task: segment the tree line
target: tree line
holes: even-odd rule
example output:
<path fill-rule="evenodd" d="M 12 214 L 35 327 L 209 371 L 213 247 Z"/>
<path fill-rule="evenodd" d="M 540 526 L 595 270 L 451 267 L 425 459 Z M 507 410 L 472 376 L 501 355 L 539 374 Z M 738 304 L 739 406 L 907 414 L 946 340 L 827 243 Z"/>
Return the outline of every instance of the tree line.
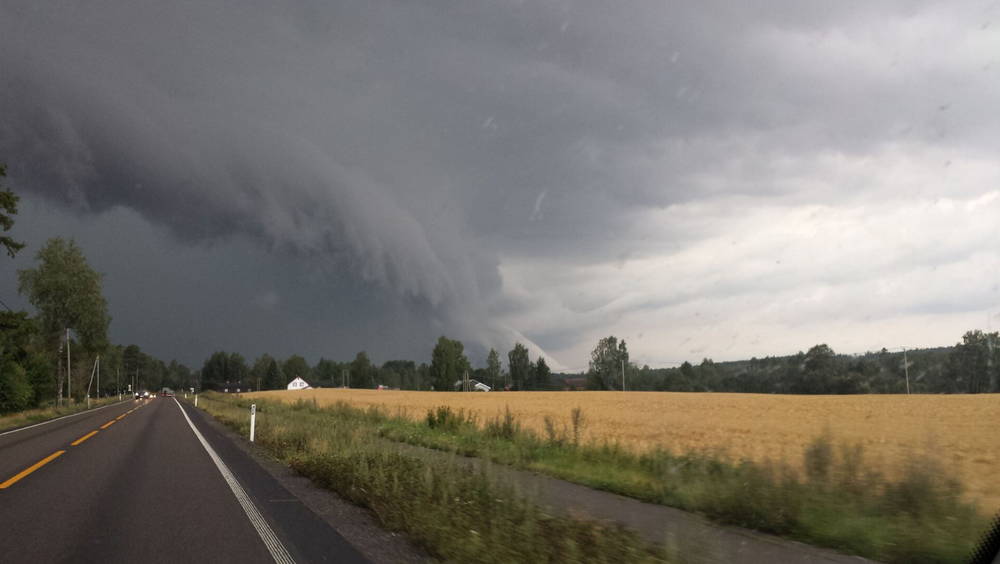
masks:
<path fill-rule="evenodd" d="M 92 269 L 74 241 L 57 237 L 47 241 L 36 254 L 37 267 L 18 271 L 19 293 L 25 295 L 36 311 L 34 318 L 25 311 L 0 310 L 0 414 L 49 405 L 63 406 L 64 393 L 71 400 L 85 401 L 87 394 L 95 398 L 115 394 L 127 388 L 157 390 L 162 387 L 189 387 L 193 382 L 192 371 L 174 361 L 167 364 L 144 353 L 135 345 L 112 345 L 107 337 L 111 319 L 101 289 L 104 276 Z M 0 229 L 5 233 L 13 226 L 19 198 L 8 188 L 0 191 Z M 7 235 L 2 235 L 0 243 L 11 259 L 26 246 Z M 101 362 L 100 380 L 95 371 L 98 356 Z M 5 167 L 0 166 L 0 179 L 5 178 Z"/>
<path fill-rule="evenodd" d="M 495 389 L 539 390 L 556 389 L 550 369 L 542 356 L 531 362 L 527 347 L 518 342 L 507 355 L 509 370 L 503 369 L 498 351 L 490 349 L 485 368 L 472 368 L 460 341 L 441 336 L 433 350 L 431 363 L 417 363 L 411 360 L 389 360 L 379 366 L 370 359 L 365 351 L 358 352 L 353 361 L 343 362 L 322 358 L 312 367 L 302 356 L 293 355 L 283 361 L 264 353 L 250 365 L 242 355 L 234 352 L 217 351 L 210 356 L 196 376 L 206 388 L 222 383 L 239 383 L 263 390 L 285 389 L 289 383 L 298 376 L 314 387 L 343 387 L 371 389 L 383 386 L 393 389 L 450 391 L 460 389 L 464 374 Z"/>
<path fill-rule="evenodd" d="M 460 390 L 464 374 L 496 390 L 530 391 L 571 389 L 649 391 L 750 393 L 812 395 L 1000 392 L 1000 333 L 967 332 L 954 347 L 891 352 L 885 349 L 860 355 L 839 355 L 824 343 L 793 355 L 717 363 L 707 358 L 696 365 L 686 361 L 678 367 L 654 369 L 631 362 L 626 342 L 611 336 L 601 339 L 591 354 L 588 371 L 574 374 L 553 374 L 542 356 L 531 362 L 527 347 L 518 342 L 507 354 L 507 367 L 503 368 L 498 351 L 490 348 L 484 368 L 472 368 L 461 341 L 441 336 L 431 352 L 431 364 L 391 359 L 380 366 L 372 362 L 364 351 L 358 353 L 353 361 L 341 362 L 322 358 L 312 367 L 298 354 L 280 362 L 265 353 L 250 366 L 238 353 L 215 352 L 200 371 L 204 383 L 233 382 L 246 383 L 258 389 L 284 389 L 291 380 L 299 376 L 315 387 L 344 387 L 373 389 L 380 385 L 395 389 L 450 391 Z"/>
<path fill-rule="evenodd" d="M 381 367 L 374 364 L 364 351 L 358 353 L 352 362 L 340 362 L 322 358 L 315 365 L 311 365 L 301 356 L 293 355 L 284 360 L 279 360 L 268 354 L 263 354 L 250 365 L 241 354 L 233 352 L 218 351 L 212 354 L 196 374 L 196 378 L 205 389 L 210 389 L 220 383 L 236 383 L 245 384 L 252 389 L 267 390 L 285 389 L 288 384 L 298 376 L 314 387 L 345 387 L 373 389 L 379 385 L 412 390 L 429 389 L 428 365 L 424 364 L 417 366 L 413 361 L 397 360 L 385 362 Z"/>
<path fill-rule="evenodd" d="M 629 362 L 626 344 L 612 336 L 602 340 L 595 349 L 587 372 L 563 378 L 564 382 L 585 379 L 587 390 L 622 389 L 622 371 L 626 390 L 657 391 L 757 393 L 811 395 L 939 393 L 977 393 L 1000 392 L 1000 332 L 967 331 L 954 347 L 891 352 L 885 349 L 860 355 L 838 355 L 825 343 L 790 356 L 757 358 L 741 361 L 716 363 L 706 357 L 696 366 L 687 361 L 675 368 L 654 369 Z"/>

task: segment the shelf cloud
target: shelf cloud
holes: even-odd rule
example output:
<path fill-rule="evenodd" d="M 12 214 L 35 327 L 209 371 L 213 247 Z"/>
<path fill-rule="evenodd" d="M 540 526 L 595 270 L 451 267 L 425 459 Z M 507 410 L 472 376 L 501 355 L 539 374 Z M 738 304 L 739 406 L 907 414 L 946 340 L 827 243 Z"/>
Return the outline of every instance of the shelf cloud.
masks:
<path fill-rule="evenodd" d="M 949 345 L 966 329 L 987 325 L 997 309 L 1000 167 L 995 147 L 1000 124 L 1000 6 L 979 2 L 794 3 L 556 2 L 171 2 L 10 2 L 0 6 L 0 162 L 8 164 L 8 185 L 26 198 L 16 229 L 35 238 L 72 234 L 107 276 L 114 337 L 196 365 L 216 348 L 228 347 L 252 358 L 264 352 L 345 358 L 364 348 L 379 361 L 398 356 L 426 360 L 439 334 L 464 340 L 477 366 L 491 346 L 505 353 L 518 339 L 559 368 L 581 369 L 598 338 L 612 333 L 626 338 L 636 360 L 658 367 L 705 356 L 721 359 L 791 353 L 822 341 L 845 353 L 892 345 Z M 140 284 L 161 303 L 137 306 L 129 285 Z M 17 290 L 11 272 L 0 274 L 5 301 Z M 30 264 L 30 248 L 14 261 L 19 269 Z M 190 273 L 183 281 L 161 269 Z"/>

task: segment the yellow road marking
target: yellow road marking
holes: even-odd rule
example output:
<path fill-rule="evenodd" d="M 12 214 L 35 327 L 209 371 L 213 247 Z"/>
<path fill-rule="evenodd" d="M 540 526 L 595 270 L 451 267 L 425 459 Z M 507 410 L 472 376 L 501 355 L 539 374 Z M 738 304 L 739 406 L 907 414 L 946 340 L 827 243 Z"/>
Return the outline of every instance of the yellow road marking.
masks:
<path fill-rule="evenodd" d="M 66 451 L 58 451 L 42 460 L 18 474 L 6 481 L 0 484 L 0 489 L 5 489 L 17 482 L 56 458 Z"/>
<path fill-rule="evenodd" d="M 135 410 L 133 408 L 132 410 L 130 410 L 126 413 L 131 413 Z"/>
<path fill-rule="evenodd" d="M 113 420 L 100 427 L 100 429 L 105 429 L 116 422 L 117 421 Z"/>
<path fill-rule="evenodd" d="M 98 431 L 94 430 L 71 444 L 73 446 L 78 446 L 78 445 L 94 435 L 98 433 Z"/>
<path fill-rule="evenodd" d="M 118 420 L 119 420 L 126 416 L 128 414 L 123 414 L 119 416 L 115 419 Z"/>

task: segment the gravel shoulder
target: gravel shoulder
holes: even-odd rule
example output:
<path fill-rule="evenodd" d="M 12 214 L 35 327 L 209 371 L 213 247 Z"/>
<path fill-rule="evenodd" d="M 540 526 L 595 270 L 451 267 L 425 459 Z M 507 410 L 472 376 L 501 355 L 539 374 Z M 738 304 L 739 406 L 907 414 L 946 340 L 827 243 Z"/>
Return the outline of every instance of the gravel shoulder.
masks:
<path fill-rule="evenodd" d="M 405 535 L 385 530 L 371 511 L 348 502 L 333 492 L 316 486 L 312 481 L 299 475 L 261 450 L 256 448 L 245 437 L 238 435 L 201 410 L 194 410 L 204 421 L 229 439 L 240 449 L 246 453 L 304 505 L 333 529 L 343 536 L 351 545 L 374 564 L 415 564 L 433 561 L 431 557 L 424 551 L 408 541 Z"/>

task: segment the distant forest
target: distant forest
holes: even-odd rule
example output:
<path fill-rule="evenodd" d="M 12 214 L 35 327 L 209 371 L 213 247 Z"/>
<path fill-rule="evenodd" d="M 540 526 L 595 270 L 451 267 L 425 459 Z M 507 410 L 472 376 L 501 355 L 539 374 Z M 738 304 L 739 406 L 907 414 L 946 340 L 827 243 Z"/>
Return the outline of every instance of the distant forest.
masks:
<path fill-rule="evenodd" d="M 471 368 L 461 342 L 442 336 L 433 350 L 431 364 L 393 359 L 378 366 L 362 351 L 350 363 L 322 359 L 313 367 L 297 354 L 282 362 L 264 354 L 250 367 L 239 354 L 216 352 L 194 376 L 207 387 L 218 382 L 244 382 L 257 389 L 283 389 L 294 377 L 301 377 L 315 387 L 387 388 L 409 390 L 458 390 L 464 373 L 468 372 L 469 378 L 489 385 L 494 390 L 619 390 L 640 391 L 760 393 L 771 394 L 832 394 L 983 393 L 1000 391 L 1000 334 L 968 331 L 956 346 L 902 351 L 884 350 L 857 355 L 837 354 L 824 343 L 794 355 L 718 363 L 706 358 L 696 365 L 686 362 L 675 368 L 649 368 L 630 361 L 626 343 L 612 336 L 601 339 L 591 356 L 588 371 L 572 374 L 552 374 L 543 358 L 531 362 L 527 348 L 519 343 L 507 354 L 507 368 L 502 368 L 497 351 L 491 350 L 485 368 Z"/>
<path fill-rule="evenodd" d="M 789 356 L 716 363 L 707 358 L 697 365 L 686 362 L 677 368 L 654 369 L 644 366 L 640 368 L 626 361 L 625 387 L 629 390 L 693 392 L 719 392 L 785 394 L 837 394 L 984 393 L 1000 391 L 1000 333 L 966 332 L 961 342 L 952 347 L 889 352 L 885 349 L 860 355 L 840 355 L 824 344 L 817 345 L 804 352 Z M 596 348 L 588 372 L 570 376 L 560 375 L 564 388 L 605 389 L 621 389 L 620 376 L 613 375 L 622 358 L 601 362 Z"/>
<path fill-rule="evenodd" d="M 907 394 L 907 371 L 904 365 L 904 353 L 883 350 L 856 356 L 837 354 L 826 345 L 817 345 L 807 352 L 789 356 L 756 358 L 721 363 L 706 359 L 697 364 L 686 362 L 675 368 L 653 368 L 632 366 L 626 370 L 626 390 L 637 391 L 716 392 L 782 394 Z M 994 375 L 986 386 L 981 378 L 970 377 L 961 369 L 963 363 L 954 358 L 956 347 L 908 350 L 905 355 L 909 367 L 909 393 L 972 393 L 997 391 L 997 380 Z M 600 389 L 588 380 L 588 371 L 575 374 L 557 374 L 553 383 L 563 389 Z"/>

